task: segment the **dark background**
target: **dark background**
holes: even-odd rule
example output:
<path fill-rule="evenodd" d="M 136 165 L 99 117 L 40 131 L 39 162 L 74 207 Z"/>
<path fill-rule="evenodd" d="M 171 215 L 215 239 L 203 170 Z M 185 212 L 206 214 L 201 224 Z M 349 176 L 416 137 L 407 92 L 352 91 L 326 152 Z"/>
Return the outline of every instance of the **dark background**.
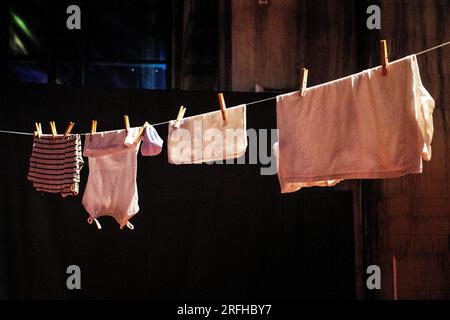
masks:
<path fill-rule="evenodd" d="M 121 230 L 111 217 L 100 218 L 103 229 L 99 230 L 86 222 L 88 215 L 81 203 L 89 168 L 87 162 L 83 169 L 79 196 L 63 198 L 58 195 L 37 193 L 26 179 L 32 144 L 32 136 L 1 135 L 0 234 L 0 298 L 39 299 L 93 298 L 210 299 L 269 298 L 280 299 L 314 298 L 354 298 L 354 283 L 352 195 L 346 192 L 333 192 L 330 188 L 308 189 L 281 196 L 277 176 L 260 176 L 260 165 L 168 165 L 165 146 L 161 155 L 149 158 L 138 157 L 138 183 L 140 211 L 132 218 L 135 230 Z M 122 128 L 122 114 L 129 114 L 132 127 L 147 121 L 154 123 L 174 118 L 181 103 L 187 107 L 186 116 L 211 111 L 217 103 L 216 92 L 174 92 L 114 89 L 95 89 L 39 85 L 15 84 L 1 96 L 1 128 L 31 132 L 35 121 L 43 122 L 43 131 L 49 133 L 48 121 L 55 120 L 61 133 L 69 120 L 76 122 L 74 132 L 89 132 L 90 119 L 98 119 L 98 131 Z M 275 128 L 275 102 L 271 101 L 248 108 L 248 128 Z M 69 291 L 66 287 L 66 267 L 73 264 L 81 266 L 82 290 Z M 264 98 L 267 94 L 226 93 L 225 98 L 229 106 Z M 158 126 L 157 131 L 165 141 L 168 127 Z"/>
<path fill-rule="evenodd" d="M 259 165 L 178 167 L 168 164 L 165 153 L 155 158 L 139 159 L 139 186 L 141 211 L 133 219 L 137 230 L 120 232 L 115 222 L 105 218 L 100 232 L 85 222 L 87 215 L 81 204 L 81 197 L 70 199 L 37 194 L 26 179 L 32 137 L 0 135 L 2 146 L 0 212 L 0 298 L 97 298 L 120 297 L 170 298 L 227 297 L 351 297 L 356 286 L 356 298 L 391 299 L 395 296 L 393 278 L 398 278 L 398 299 L 448 299 L 450 295 L 450 196 L 449 151 L 450 51 L 448 46 L 418 57 L 423 83 L 436 101 L 434 116 L 433 160 L 425 163 L 422 175 L 409 175 L 398 179 L 347 181 L 331 189 L 306 189 L 291 195 L 280 195 L 277 178 L 259 176 Z M 0 87 L 0 129 L 31 131 L 35 121 L 43 122 L 45 131 L 49 133 L 48 120 L 56 120 L 60 132 L 70 120 L 76 122 L 75 132 L 87 132 L 92 118 L 99 120 L 99 130 L 121 129 L 123 113 L 129 113 L 132 125 L 167 120 L 176 116 L 180 104 L 185 104 L 188 116 L 217 108 L 217 91 L 270 91 L 272 95 L 297 90 L 302 67 L 309 68 L 308 87 L 380 65 L 379 40 L 387 39 L 390 62 L 450 40 L 450 0 L 275 0 L 264 6 L 258 0 L 113 0 L 76 0 L 82 11 L 82 30 L 70 31 L 65 28 L 65 8 L 73 2 L 64 0 L 5 0 L 0 2 L 0 79 L 8 84 Z M 275 128 L 274 101 L 248 109 L 248 127 Z M 82 269 L 82 292 L 69 292 L 65 287 L 67 265 L 78 263 Z M 365 290 L 366 266 L 379 265 L 382 271 L 382 290 Z M 382 30 L 370 30 L 366 28 L 367 7 L 374 4 L 381 7 Z M 225 93 L 228 106 L 254 100 L 269 95 Z M 394 275 L 391 263 L 395 257 L 399 271 Z M 87 165 L 83 171 L 82 192 L 88 172 Z M 137 91 L 133 89 L 165 89 L 174 91 Z M 166 138 L 166 127 L 158 127 L 161 137 Z M 353 225 L 351 221 L 351 193 L 353 197 Z M 37 82 L 41 85 L 24 85 L 17 82 Z M 349 195 L 338 190 L 353 190 Z"/>
<path fill-rule="evenodd" d="M 81 203 L 89 168 L 87 159 L 83 170 L 79 196 L 69 198 L 36 192 L 26 178 L 33 137 L 1 134 L 0 199 L 0 298 L 27 299 L 112 298 L 186 299 L 261 298 L 355 298 L 352 192 L 335 192 L 331 189 L 312 189 L 281 196 L 277 176 L 260 176 L 260 165 L 191 165 L 177 166 L 168 164 L 165 147 L 161 155 L 151 158 L 138 158 L 138 183 L 140 212 L 132 218 L 135 231 L 121 230 L 111 217 L 101 218 L 102 230 L 86 223 L 88 215 Z M 98 119 L 98 131 L 122 128 L 122 114 L 129 114 L 132 126 L 169 120 L 175 117 L 181 104 L 187 107 L 186 116 L 217 110 L 217 90 L 231 89 L 231 1 L 136 1 L 81 0 L 74 2 L 81 7 L 82 29 L 77 31 L 69 30 L 64 26 L 68 16 L 65 11 L 71 1 L 33 0 L 6 0 L 0 9 L 2 25 L 1 67 L 8 83 L 0 93 L 0 129 L 31 132 L 36 121 L 42 122 L 44 131 L 49 132 L 48 121 L 55 120 L 60 133 L 70 120 L 76 122 L 74 132 L 89 132 L 90 120 Z M 248 109 L 247 128 L 268 129 L 276 127 L 275 102 L 271 101 Z M 277 89 L 270 94 L 240 93 L 225 93 L 226 103 L 230 106 L 268 97 L 285 90 Z M 66 287 L 66 267 L 79 264 L 82 274 L 82 291 L 69 291 Z M 166 140 L 167 128 L 167 125 L 156 127 L 162 138 Z M 174 91 L 143 90 L 139 89 L 170 89 Z M 202 91 L 175 91 L 180 89 L 197 89 Z"/>

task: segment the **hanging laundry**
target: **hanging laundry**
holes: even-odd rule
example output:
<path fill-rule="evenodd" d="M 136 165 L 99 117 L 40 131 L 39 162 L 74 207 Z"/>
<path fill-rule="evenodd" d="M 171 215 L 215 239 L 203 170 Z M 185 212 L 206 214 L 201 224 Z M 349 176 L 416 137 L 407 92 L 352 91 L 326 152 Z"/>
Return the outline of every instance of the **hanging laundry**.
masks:
<path fill-rule="evenodd" d="M 246 105 L 239 106 L 226 109 L 226 120 L 223 120 L 221 111 L 217 111 L 182 119 L 178 128 L 174 127 L 175 121 L 170 121 L 168 131 L 168 157 L 169 163 L 176 164 L 195 164 L 239 158 L 240 156 L 244 155 L 247 147 L 246 122 Z"/>
<path fill-rule="evenodd" d="M 138 193 L 136 181 L 137 169 L 137 153 L 139 149 L 140 142 L 134 143 L 138 134 L 139 128 L 130 128 L 128 131 L 124 130 L 119 130 L 95 133 L 87 135 L 85 141 L 84 156 L 89 157 L 89 174 L 87 183 L 82 202 L 89 215 L 88 223 L 95 222 L 100 230 L 101 227 L 97 219 L 101 216 L 112 216 L 119 224 L 121 229 L 125 226 L 131 229 L 135 227 L 128 221 L 139 211 L 138 198 Z"/>
<path fill-rule="evenodd" d="M 153 126 L 149 125 L 145 128 L 145 130 L 140 150 L 142 156 L 153 156 L 157 155 L 161 152 L 163 144 L 163 141 L 158 134 L 156 130 Z"/>
<path fill-rule="evenodd" d="M 299 188 L 310 187 L 330 187 L 334 186 L 343 180 L 338 179 L 335 179 L 333 180 L 320 181 L 306 182 L 292 182 L 294 183 L 284 182 L 282 185 L 283 190 L 293 190 L 292 192 L 301 189 Z M 277 173 L 279 170 L 279 144 L 277 141 L 273 146 L 273 150 L 275 157 L 277 160 Z"/>
<path fill-rule="evenodd" d="M 370 69 L 354 75 L 307 89 L 305 96 L 300 96 L 298 92 L 277 96 L 277 126 L 279 130 L 279 166 L 278 174 L 282 193 L 293 192 L 305 186 L 333 185 L 344 179 L 378 179 L 399 177 L 409 173 L 422 173 L 422 159 L 429 161 L 431 157 L 431 144 L 433 133 L 433 113 L 435 102 L 422 83 L 416 56 L 412 55 L 389 64 L 387 76 L 382 76 L 381 67 Z"/>
<path fill-rule="evenodd" d="M 82 156 L 81 143 L 81 139 L 79 133 L 65 137 L 62 135 L 58 135 L 54 138 L 50 135 L 43 135 L 39 137 L 34 137 L 28 175 L 28 180 L 32 181 L 34 186 L 37 191 L 52 193 L 59 193 L 64 197 L 71 195 L 78 195 L 79 191 L 80 173 L 84 163 Z"/>

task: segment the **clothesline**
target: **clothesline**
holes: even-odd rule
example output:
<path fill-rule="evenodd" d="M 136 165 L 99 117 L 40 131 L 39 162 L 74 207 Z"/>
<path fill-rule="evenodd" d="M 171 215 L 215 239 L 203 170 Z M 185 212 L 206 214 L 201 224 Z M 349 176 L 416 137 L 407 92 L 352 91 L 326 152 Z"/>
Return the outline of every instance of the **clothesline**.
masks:
<path fill-rule="evenodd" d="M 424 54 L 429 52 L 440 48 L 445 46 L 450 45 L 450 41 L 445 43 L 444 43 L 440 45 L 433 47 L 429 49 L 427 49 L 415 54 L 416 56 Z"/>
<path fill-rule="evenodd" d="M 247 106 L 257 104 L 268 101 L 276 99 L 276 95 L 275 97 L 271 97 L 255 101 L 247 103 L 243 103 Z M 154 126 L 154 127 L 166 124 L 173 120 L 169 120 L 170 121 L 168 121 L 161 122 L 157 123 L 151 125 Z M 84 134 L 85 135 L 89 133 Z"/>
<path fill-rule="evenodd" d="M 4 130 L 0 130 L 0 133 L 7 134 L 25 135 L 32 136 L 34 135 L 34 133 L 24 132 L 12 131 Z M 245 103 L 246 106 L 253 105 L 268 101 L 276 99 L 276 95 L 275 97 L 271 97 L 255 101 L 247 103 Z M 166 121 L 153 124 L 151 125 L 154 127 L 166 124 L 173 120 L 168 120 L 170 121 Z M 84 136 L 89 134 L 91 133 L 80 133 L 81 136 Z"/>
<path fill-rule="evenodd" d="M 445 46 L 450 45 L 450 41 L 445 43 L 444 43 L 431 48 L 427 49 L 415 54 L 417 56 L 436 50 Z M 0 130 L 0 133 L 6 134 L 25 135 L 31 136 L 35 135 L 33 133 L 25 132 L 12 131 L 4 130 Z M 254 105 L 269 101 L 274 100 L 276 99 L 278 95 L 276 96 L 267 98 L 247 103 L 244 104 L 247 106 Z M 163 125 L 168 124 L 168 123 L 173 120 L 170 120 L 166 121 L 153 124 L 151 125 L 154 127 Z M 91 133 L 81 133 L 80 135 L 84 136 L 89 134 Z"/>

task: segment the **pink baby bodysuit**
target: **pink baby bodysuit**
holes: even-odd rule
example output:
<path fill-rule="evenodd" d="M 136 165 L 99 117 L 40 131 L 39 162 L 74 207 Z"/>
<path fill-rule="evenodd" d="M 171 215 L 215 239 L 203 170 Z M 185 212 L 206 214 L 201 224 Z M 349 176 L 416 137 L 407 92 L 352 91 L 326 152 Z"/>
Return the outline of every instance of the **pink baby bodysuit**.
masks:
<path fill-rule="evenodd" d="M 97 227 L 101 228 L 97 219 L 101 216 L 112 216 L 120 225 L 121 230 L 125 225 L 132 230 L 135 227 L 128 221 L 139 211 L 138 200 L 138 194 L 136 181 L 137 167 L 137 154 L 140 142 L 134 143 L 135 138 L 138 133 L 138 128 L 130 128 L 127 133 L 125 130 L 120 130 L 96 133 L 92 135 L 87 135 L 85 141 L 84 156 L 89 157 L 89 176 L 82 203 L 89 214 L 88 223 L 96 222 Z"/>

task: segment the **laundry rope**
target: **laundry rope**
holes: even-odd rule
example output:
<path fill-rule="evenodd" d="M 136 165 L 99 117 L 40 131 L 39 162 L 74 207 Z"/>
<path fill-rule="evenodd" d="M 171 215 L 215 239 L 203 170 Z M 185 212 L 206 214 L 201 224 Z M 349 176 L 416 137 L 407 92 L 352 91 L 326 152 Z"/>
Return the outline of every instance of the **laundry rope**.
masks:
<path fill-rule="evenodd" d="M 32 135 L 30 136 L 34 135 L 33 133 L 23 132 L 11 131 L 5 130 L 0 130 L 0 133 L 7 134 L 23 135 Z"/>
<path fill-rule="evenodd" d="M 445 46 L 450 45 L 450 41 L 445 43 L 444 43 L 431 48 L 427 49 L 415 54 L 417 56 L 436 50 Z M 4 130 L 0 130 L 0 133 L 6 134 L 25 135 L 31 136 L 35 135 L 33 133 L 25 132 L 12 131 Z M 276 96 L 267 98 L 247 103 L 244 104 L 247 106 L 254 105 L 269 101 L 274 100 L 276 99 L 278 95 Z M 164 125 L 169 123 L 174 120 L 170 120 L 166 121 L 153 124 L 151 125 L 154 127 Z M 80 133 L 83 136 L 91 134 L 89 133 Z M 297 92 L 299 91 L 295 91 L 293 92 Z"/>
<path fill-rule="evenodd" d="M 416 56 L 424 54 L 429 52 L 440 48 L 445 46 L 450 45 L 450 42 L 445 42 L 447 43 L 444 43 L 440 45 L 433 47 L 429 49 L 427 49 L 416 54 L 415 54 Z"/>

